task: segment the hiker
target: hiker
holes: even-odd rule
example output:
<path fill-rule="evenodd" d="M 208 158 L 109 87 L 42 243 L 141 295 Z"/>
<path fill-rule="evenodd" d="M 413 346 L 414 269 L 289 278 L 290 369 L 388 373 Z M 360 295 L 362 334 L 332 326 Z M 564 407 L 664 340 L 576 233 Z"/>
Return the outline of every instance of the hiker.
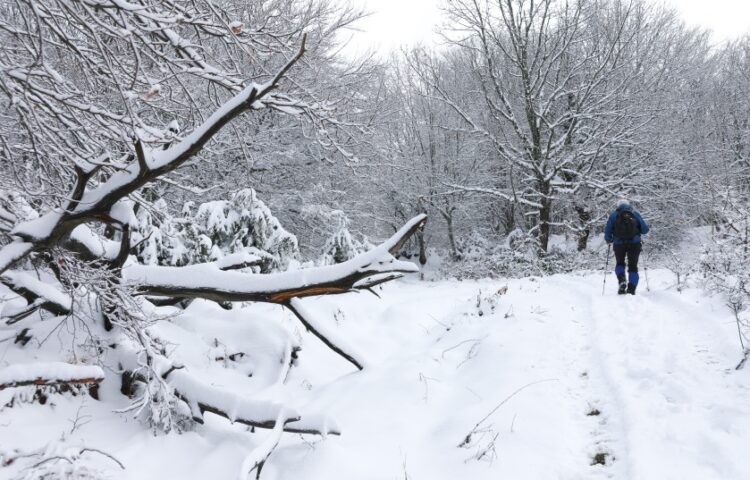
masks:
<path fill-rule="evenodd" d="M 634 210 L 628 201 L 620 198 L 617 203 L 616 210 L 610 214 L 604 232 L 604 238 L 607 243 L 613 243 L 616 261 L 615 273 L 618 280 L 618 294 L 629 294 L 634 295 L 639 281 L 639 277 L 637 264 L 642 247 L 640 235 L 648 233 L 650 228 L 638 212 Z M 626 282 L 625 272 L 626 258 L 628 275 Z"/>

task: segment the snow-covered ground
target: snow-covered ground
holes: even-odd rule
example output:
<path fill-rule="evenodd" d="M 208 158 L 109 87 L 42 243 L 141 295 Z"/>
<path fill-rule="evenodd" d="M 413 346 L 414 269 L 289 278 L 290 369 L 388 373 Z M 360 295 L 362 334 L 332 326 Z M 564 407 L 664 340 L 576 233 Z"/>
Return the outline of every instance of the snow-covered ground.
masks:
<path fill-rule="evenodd" d="M 227 369 L 216 364 L 217 337 L 224 349 L 252 345 L 258 331 L 295 327 L 291 315 L 277 306 L 257 305 L 226 311 L 208 302 L 194 302 L 185 313 L 160 326 L 185 342 L 174 347 L 174 357 L 203 367 L 203 380 L 260 398 L 280 401 L 303 412 L 325 412 L 335 419 L 343 435 L 324 438 L 286 434 L 262 471 L 261 478 L 270 480 L 361 479 L 627 479 L 750 479 L 750 458 L 744 451 L 750 443 L 750 371 L 733 369 L 741 358 L 735 323 L 720 298 L 710 298 L 697 289 L 674 290 L 674 277 L 669 271 L 649 271 L 650 292 L 644 281 L 637 297 L 614 295 L 615 283 L 611 277 L 603 297 L 601 272 L 504 281 L 422 282 L 412 279 L 390 284 L 380 290 L 381 299 L 365 293 L 305 300 L 306 305 L 366 356 L 368 367 L 359 373 L 306 332 L 301 333 L 302 352 L 283 385 L 274 378 L 247 377 L 254 371 L 274 372 L 257 357 Z M 64 436 L 66 444 L 95 446 L 115 457 L 126 467 L 123 471 L 107 457 L 92 455 L 91 464 L 117 479 L 236 479 L 244 458 L 272 433 L 266 429 L 254 432 L 207 413 L 205 424 L 183 434 L 156 435 L 128 416 L 112 412 L 127 405 L 116 381 L 104 381 L 99 402 L 85 396 L 55 395 L 44 405 L 18 403 L 0 408 L 0 451 L 40 449 Z M 37 352 L 31 343 L 23 349 L 9 341 L 0 343 L 0 367 L 30 359 L 52 360 L 54 337 Z M 0 478 L 11 478 L 21 467 L 0 465 Z M 0 405 L 5 405 L 15 393 L 10 388 L 0 392 Z M 264 341 L 265 349 L 284 346 Z M 0 329 L 0 341 L 10 332 Z"/>

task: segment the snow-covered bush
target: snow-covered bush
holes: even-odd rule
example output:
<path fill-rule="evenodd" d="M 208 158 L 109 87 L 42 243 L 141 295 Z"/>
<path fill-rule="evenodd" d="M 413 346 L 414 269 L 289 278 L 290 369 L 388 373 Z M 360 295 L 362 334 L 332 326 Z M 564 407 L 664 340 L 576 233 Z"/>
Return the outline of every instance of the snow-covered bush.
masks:
<path fill-rule="evenodd" d="M 323 265 L 328 265 L 342 263 L 366 251 L 372 247 L 368 242 L 359 239 L 350 232 L 347 219 L 343 216 L 343 220 L 339 222 L 339 228 L 325 243 L 322 254 L 316 263 Z"/>
<path fill-rule="evenodd" d="M 515 278 L 529 276 L 546 275 L 570 272 L 583 269 L 600 268 L 603 261 L 601 252 L 589 250 L 577 252 L 575 248 L 567 248 L 563 245 L 551 245 L 547 252 L 540 250 L 535 237 L 517 228 L 503 239 L 493 240 L 475 234 L 462 244 L 463 257 L 459 260 L 451 260 L 447 257 L 441 264 L 439 274 L 444 277 L 466 278 L 509 277 Z"/>
<path fill-rule="evenodd" d="M 731 237 L 722 237 L 715 239 L 713 244 L 709 245 L 701 259 L 700 267 L 705 284 L 710 290 L 726 294 L 731 301 L 744 306 L 746 300 L 750 299 L 750 273 L 747 268 L 749 258 L 748 244 Z"/>
<path fill-rule="evenodd" d="M 156 204 L 158 215 L 153 211 L 143 208 L 137 214 L 139 226 L 134 237 L 135 253 L 140 263 L 154 265 L 183 266 L 220 260 L 230 254 L 247 253 L 258 257 L 256 270 L 262 273 L 286 269 L 291 261 L 298 259 L 299 249 L 296 237 L 284 229 L 278 220 L 252 189 L 248 188 L 235 193 L 230 200 L 219 200 L 207 202 L 196 206 L 191 202 L 185 204 L 179 217 L 170 217 L 162 213 L 168 210 L 162 200 Z"/>
<path fill-rule="evenodd" d="M 142 264 L 170 264 L 171 254 L 177 246 L 177 240 L 169 229 L 172 220 L 168 215 L 167 203 L 160 199 L 155 201 L 152 209 L 141 206 L 137 209 L 136 218 L 138 223 L 131 242 L 134 246 L 131 250 Z"/>
<path fill-rule="evenodd" d="M 13 465 L 17 472 L 12 480 L 101 480 L 112 478 L 112 474 L 116 467 L 120 469 L 126 468 L 115 457 L 97 448 L 90 446 L 72 446 L 66 443 L 65 438 L 50 443 L 44 447 L 31 451 L 14 450 L 10 451 L 4 451 L 0 448 L 0 466 L 6 466 Z M 97 460 L 96 457 L 105 459 L 108 464 L 112 466 L 108 471 L 102 470 L 98 465 L 94 466 L 92 460 Z"/>
<path fill-rule="evenodd" d="M 745 359 L 750 353 L 750 319 L 746 314 L 750 301 L 750 271 L 747 267 L 750 260 L 750 223 L 747 215 L 737 215 L 726 221 L 721 232 L 714 235 L 712 243 L 708 244 L 704 253 L 700 258 L 700 270 L 705 287 L 711 291 L 724 295 L 728 305 L 734 314 L 737 324 L 739 338 Z"/>

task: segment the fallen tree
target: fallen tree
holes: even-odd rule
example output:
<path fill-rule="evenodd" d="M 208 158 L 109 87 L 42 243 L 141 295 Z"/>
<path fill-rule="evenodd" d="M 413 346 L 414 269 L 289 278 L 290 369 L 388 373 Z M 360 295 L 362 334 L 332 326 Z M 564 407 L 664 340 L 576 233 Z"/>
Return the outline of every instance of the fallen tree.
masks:
<path fill-rule="evenodd" d="M 88 365 L 76 365 L 59 362 L 37 362 L 28 364 L 14 365 L 0 369 L 0 391 L 9 388 L 34 385 L 35 386 L 85 385 L 98 384 L 104 379 L 104 372 L 100 367 Z"/>
<path fill-rule="evenodd" d="M 341 434 L 334 422 L 323 415 L 298 413 L 281 405 L 253 401 L 225 389 L 202 382 L 171 362 L 163 342 L 149 330 L 160 318 L 154 303 L 168 304 L 184 299 L 205 299 L 217 302 L 264 302 L 286 306 L 317 338 L 360 370 L 366 363 L 301 303 L 301 298 L 366 290 L 417 270 L 414 264 L 396 259 L 404 243 L 425 224 L 426 216 L 415 217 L 383 244 L 338 265 L 269 274 L 240 272 L 258 260 L 244 255 L 206 264 L 176 267 L 138 265 L 130 258 L 134 208 L 150 206 L 143 191 L 158 182 L 174 183 L 170 176 L 184 166 L 202 164 L 207 147 L 225 127 L 243 115 L 272 110 L 287 115 L 299 115 L 322 132 L 337 126 L 331 107 L 285 78 L 299 68 L 308 44 L 304 26 L 292 29 L 275 14 L 256 22 L 243 18 L 256 31 L 231 18 L 245 10 L 223 9 L 207 1 L 144 2 L 110 1 L 20 1 L 2 11 L 1 40 L 22 46 L 0 57 L 0 90 L 6 94 L 17 127 L 8 134 L 27 148 L 8 148 L 7 158 L 16 171 L 35 163 L 43 174 L 38 178 L 46 192 L 33 215 L 1 211 L 0 281 L 27 303 L 6 312 L 6 324 L 27 321 L 38 310 L 84 323 L 103 365 L 129 379 L 125 393 L 133 399 L 132 412 L 151 411 L 149 422 L 167 432 L 174 427 L 177 404 L 188 405 L 193 420 L 200 423 L 206 411 L 252 427 L 275 429 L 267 449 L 247 461 L 246 472 L 260 468 L 283 431 L 308 434 Z M 99 366 L 98 370 L 57 375 L 17 371 L 0 382 L 0 389 L 26 385 L 96 384 L 106 380 Z M 211 51 L 234 52 L 238 58 L 260 60 L 252 77 L 242 78 L 233 60 L 212 66 Z M 189 111 L 180 120 L 199 122 L 181 132 L 175 121 L 164 118 L 187 105 Z M 34 332 L 33 325 L 22 330 L 24 347 Z M 19 193 L 27 190 L 19 176 L 11 180 Z M 97 86 L 92 89 L 79 88 L 81 77 Z M 329 135 L 325 148 L 342 150 Z M 330 31 L 347 24 L 351 19 L 341 18 Z M 298 5 L 290 0 L 273 0 L 281 4 Z M 159 95 L 168 86 L 172 94 Z"/>

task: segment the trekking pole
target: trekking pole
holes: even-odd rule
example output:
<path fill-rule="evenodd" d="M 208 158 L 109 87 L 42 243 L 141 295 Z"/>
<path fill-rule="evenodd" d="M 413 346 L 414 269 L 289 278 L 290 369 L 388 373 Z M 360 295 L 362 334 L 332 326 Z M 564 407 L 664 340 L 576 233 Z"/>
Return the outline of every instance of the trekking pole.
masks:
<path fill-rule="evenodd" d="M 606 260 L 604 272 L 603 287 L 602 294 L 604 297 L 605 293 L 606 285 L 606 280 L 608 272 L 608 266 L 611 249 L 611 243 L 608 243 L 608 246 Z"/>
<path fill-rule="evenodd" d="M 650 292 L 650 289 L 648 277 L 648 265 L 646 261 L 645 262 L 646 255 L 644 255 L 644 269 L 646 284 L 646 288 L 647 292 Z"/>

